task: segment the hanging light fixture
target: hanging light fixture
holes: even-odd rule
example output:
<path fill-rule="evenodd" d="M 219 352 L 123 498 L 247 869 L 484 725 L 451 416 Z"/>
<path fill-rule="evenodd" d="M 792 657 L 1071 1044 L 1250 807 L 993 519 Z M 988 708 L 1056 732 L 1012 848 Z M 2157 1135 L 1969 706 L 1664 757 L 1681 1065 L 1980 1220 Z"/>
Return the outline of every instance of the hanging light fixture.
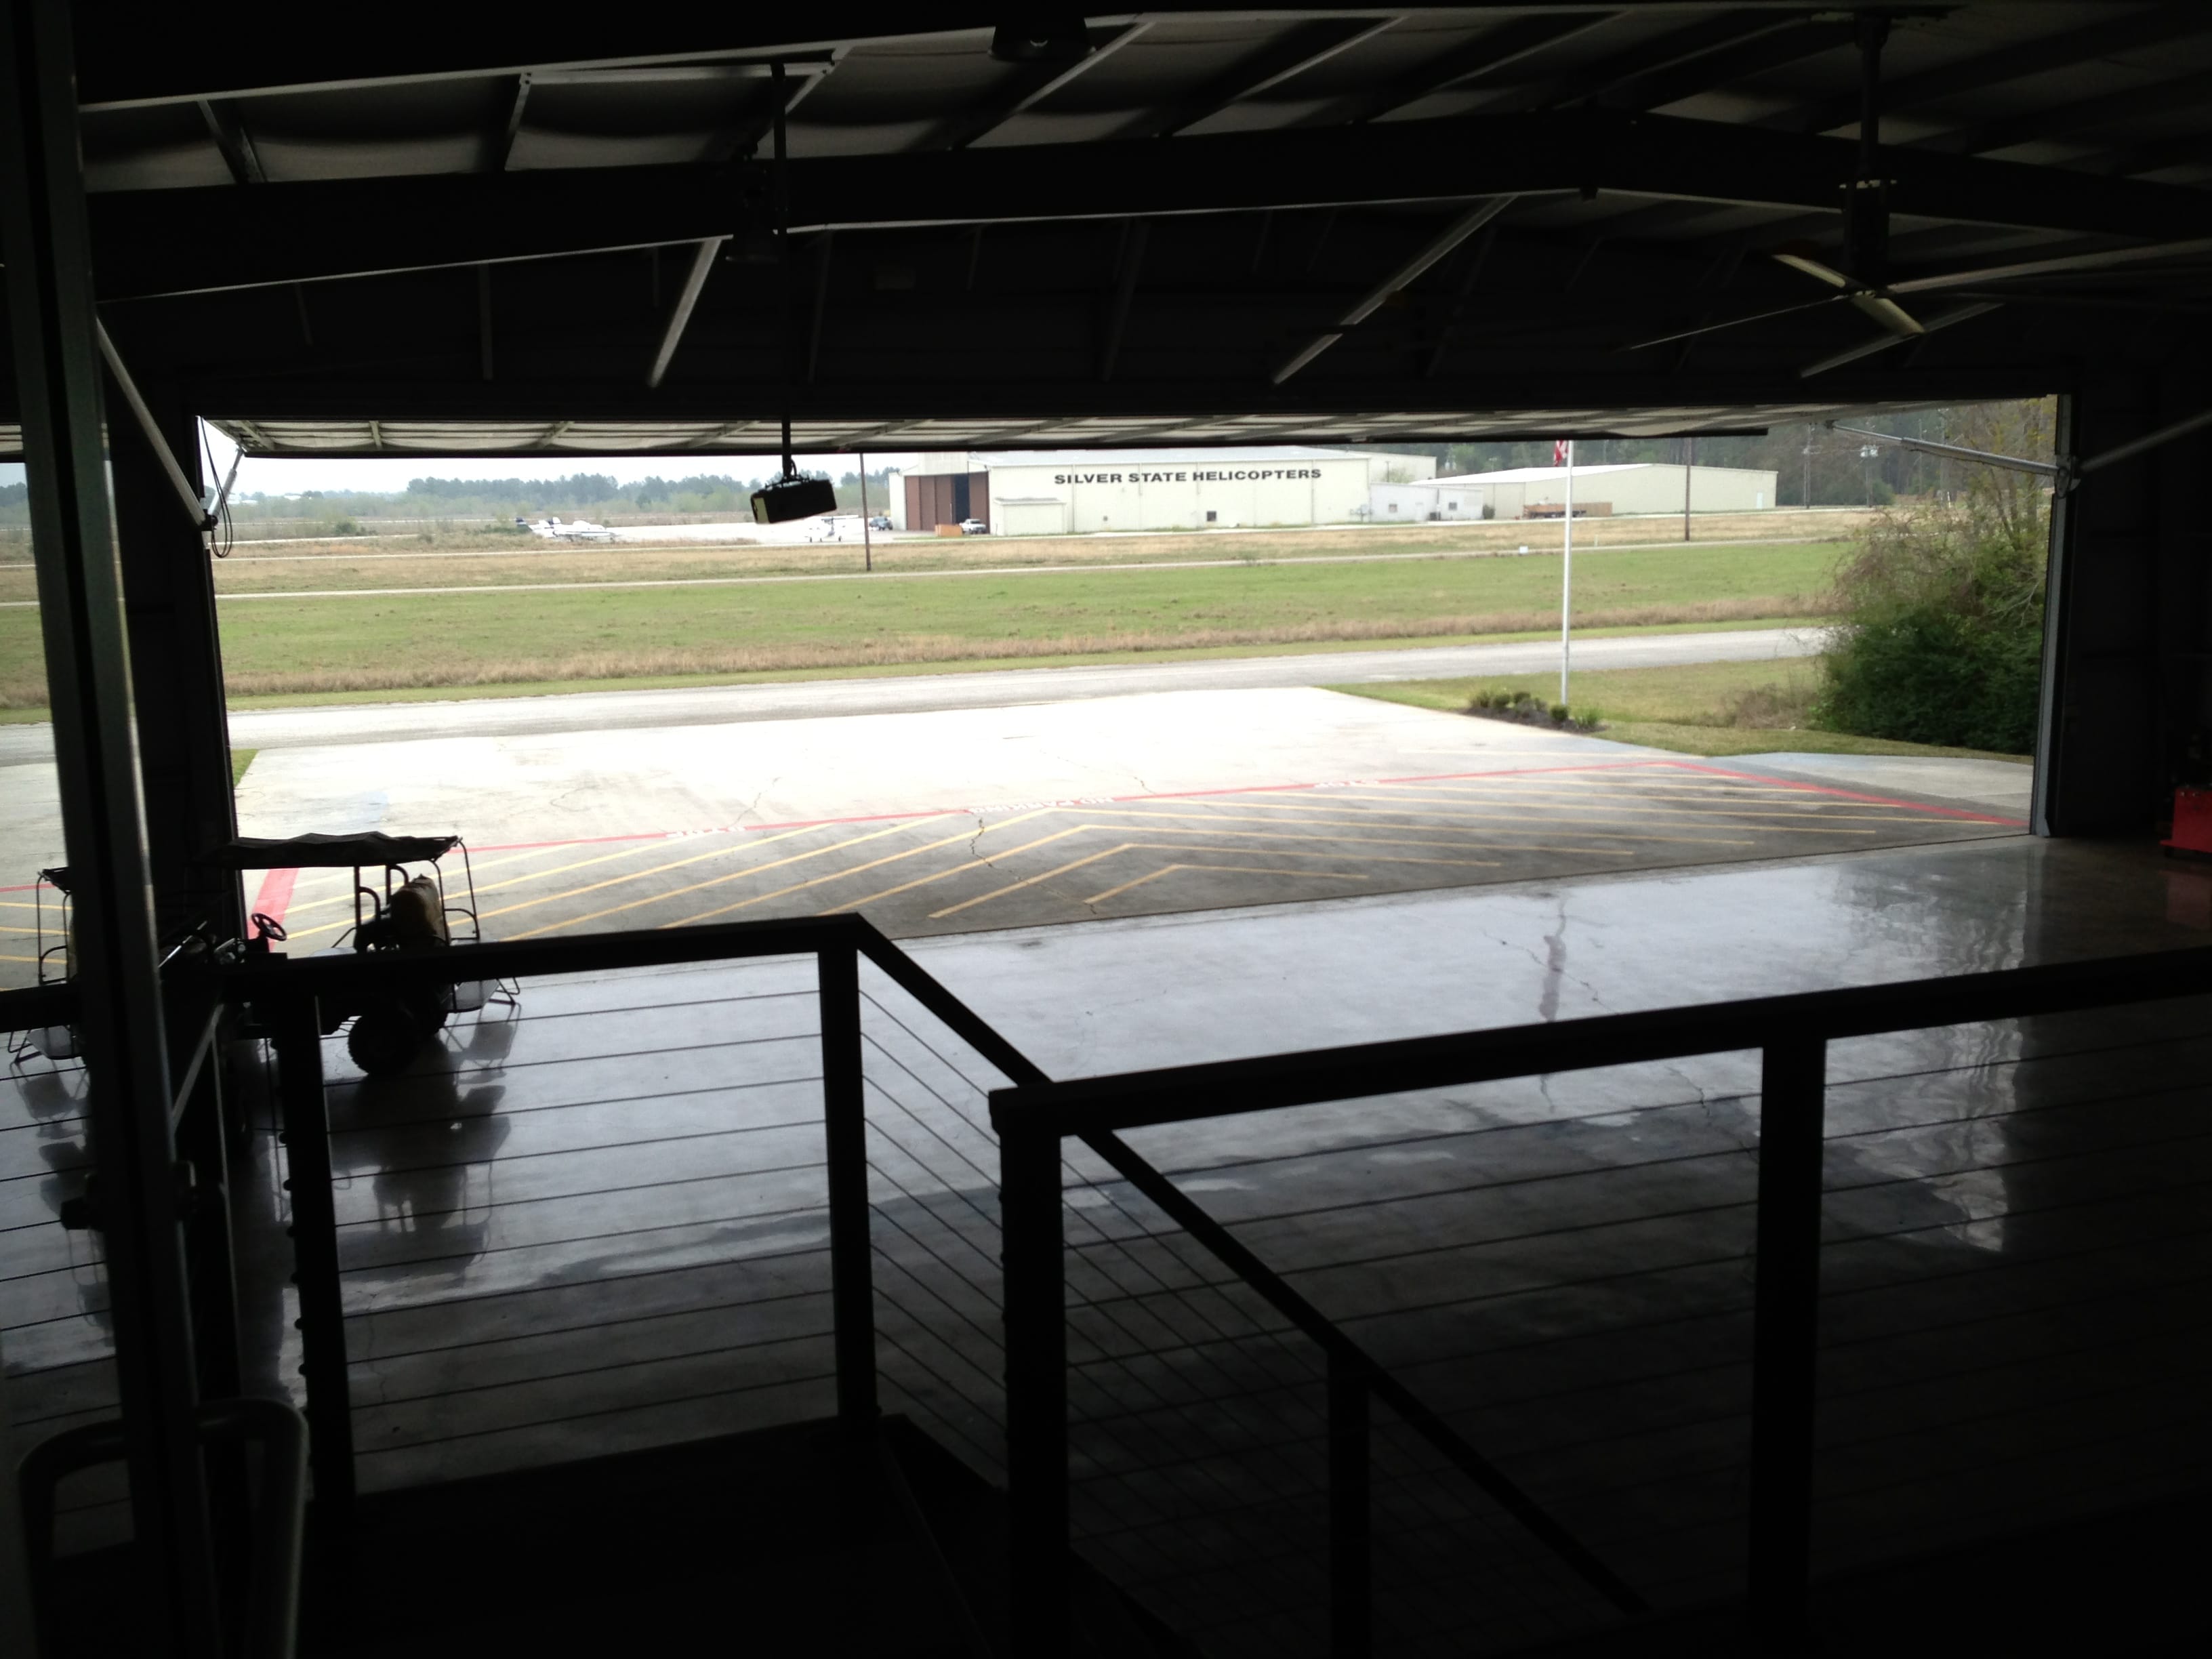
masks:
<path fill-rule="evenodd" d="M 779 523 L 836 513 L 836 486 L 826 477 L 810 477 L 799 474 L 793 456 L 791 408 L 793 392 L 791 368 L 790 279 L 786 120 L 786 70 L 779 62 L 773 66 L 775 232 L 780 262 L 780 328 L 782 369 L 781 475 L 750 496 L 754 521 L 763 524 Z"/>

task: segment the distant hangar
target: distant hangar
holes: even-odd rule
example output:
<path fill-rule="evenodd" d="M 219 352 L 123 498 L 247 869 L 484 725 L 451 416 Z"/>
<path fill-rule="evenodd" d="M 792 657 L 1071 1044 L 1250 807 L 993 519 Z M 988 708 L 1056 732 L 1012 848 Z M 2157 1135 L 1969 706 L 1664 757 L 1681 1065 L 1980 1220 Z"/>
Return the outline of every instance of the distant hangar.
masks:
<path fill-rule="evenodd" d="M 1698 514 L 1771 510 L 1778 504 L 1776 471 L 1656 463 L 1609 463 L 1574 468 L 1574 498 L 1576 516 L 1680 514 L 1686 507 Z M 1506 520 L 1562 516 L 1565 507 L 1567 471 L 1563 467 L 1527 467 L 1434 478 L 1377 490 L 1371 503 L 1373 519 L 1382 521 L 1484 518 Z"/>
<path fill-rule="evenodd" d="M 994 533 L 1023 536 L 1143 531 L 1557 517 L 1565 510 L 1565 468 L 1533 467 L 1440 477 L 1430 456 L 1297 446 L 1236 448 L 933 453 L 890 479 L 890 515 L 895 529 L 926 532 L 978 519 Z M 1771 509 L 1776 504 L 1776 471 L 1653 463 L 1615 463 L 1576 468 L 1576 516 L 1680 513 L 1686 503 L 1699 514 Z"/>
<path fill-rule="evenodd" d="M 925 531 L 975 517 L 998 534 L 1025 535 L 1352 523 L 1371 515 L 1371 489 L 1380 483 L 1432 479 L 1437 465 L 1432 457 L 1294 447 L 932 454 L 890 481 L 891 515 L 895 528 Z"/>

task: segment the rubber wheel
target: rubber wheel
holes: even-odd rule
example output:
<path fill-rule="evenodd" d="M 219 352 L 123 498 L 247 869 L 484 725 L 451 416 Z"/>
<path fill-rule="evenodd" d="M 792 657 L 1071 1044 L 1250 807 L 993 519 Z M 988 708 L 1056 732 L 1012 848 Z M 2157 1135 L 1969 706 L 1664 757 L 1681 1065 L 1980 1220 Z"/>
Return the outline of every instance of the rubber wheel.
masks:
<path fill-rule="evenodd" d="M 421 1022 L 404 1004 L 395 1001 L 372 1006 L 356 1017 L 347 1036 L 347 1051 L 356 1064 L 368 1076 L 385 1076 L 405 1070 L 422 1045 L 423 1035 Z"/>

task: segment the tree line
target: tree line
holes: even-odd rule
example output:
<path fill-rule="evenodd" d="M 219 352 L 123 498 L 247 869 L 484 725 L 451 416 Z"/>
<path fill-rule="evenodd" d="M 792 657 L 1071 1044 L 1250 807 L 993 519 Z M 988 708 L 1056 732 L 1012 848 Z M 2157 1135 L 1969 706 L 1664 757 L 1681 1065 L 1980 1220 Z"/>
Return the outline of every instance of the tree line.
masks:
<path fill-rule="evenodd" d="M 1695 465 L 1775 471 L 1778 506 L 1887 506 L 1904 498 L 1952 499 L 1964 485 L 1966 465 L 1891 447 L 1880 447 L 1869 457 L 1863 440 L 1813 423 L 1795 422 L 1754 435 L 1699 437 L 1693 441 Z M 1850 422 L 1899 435 L 1966 443 L 1961 434 L 1986 429 L 2048 429 L 2047 403 L 1954 406 L 1863 416 Z M 1553 465 L 1551 439 L 1504 442 L 1375 445 L 1375 449 L 1433 456 L 1445 475 Z M 1588 438 L 1577 443 L 1577 460 L 1581 465 L 1636 462 L 1681 464 L 1692 459 L 1691 440 L 1674 438 Z"/>

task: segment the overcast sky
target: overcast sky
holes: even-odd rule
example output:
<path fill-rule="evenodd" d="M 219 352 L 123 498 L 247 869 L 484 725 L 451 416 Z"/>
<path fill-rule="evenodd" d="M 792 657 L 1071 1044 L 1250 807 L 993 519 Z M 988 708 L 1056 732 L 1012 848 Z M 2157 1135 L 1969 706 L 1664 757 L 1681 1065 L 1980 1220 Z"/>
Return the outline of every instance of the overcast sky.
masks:
<path fill-rule="evenodd" d="M 240 495 L 296 495 L 304 490 L 398 492 L 414 477 L 552 479 L 580 472 L 606 474 L 626 484 L 657 475 L 664 477 L 722 474 L 742 479 L 768 477 L 778 469 L 777 458 L 755 455 L 726 456 L 690 453 L 635 458 L 564 457 L 554 458 L 493 457 L 461 459 L 416 457 L 388 460 L 247 458 L 241 465 L 234 491 Z M 795 458 L 802 468 L 839 475 L 858 468 L 852 454 L 800 455 Z M 219 484 L 236 448 L 222 433 L 204 427 L 216 463 L 210 483 Z M 869 453 L 870 471 L 902 467 L 917 458 L 911 453 Z M 0 485 L 21 482 L 25 475 L 21 463 L 0 463 Z"/>

